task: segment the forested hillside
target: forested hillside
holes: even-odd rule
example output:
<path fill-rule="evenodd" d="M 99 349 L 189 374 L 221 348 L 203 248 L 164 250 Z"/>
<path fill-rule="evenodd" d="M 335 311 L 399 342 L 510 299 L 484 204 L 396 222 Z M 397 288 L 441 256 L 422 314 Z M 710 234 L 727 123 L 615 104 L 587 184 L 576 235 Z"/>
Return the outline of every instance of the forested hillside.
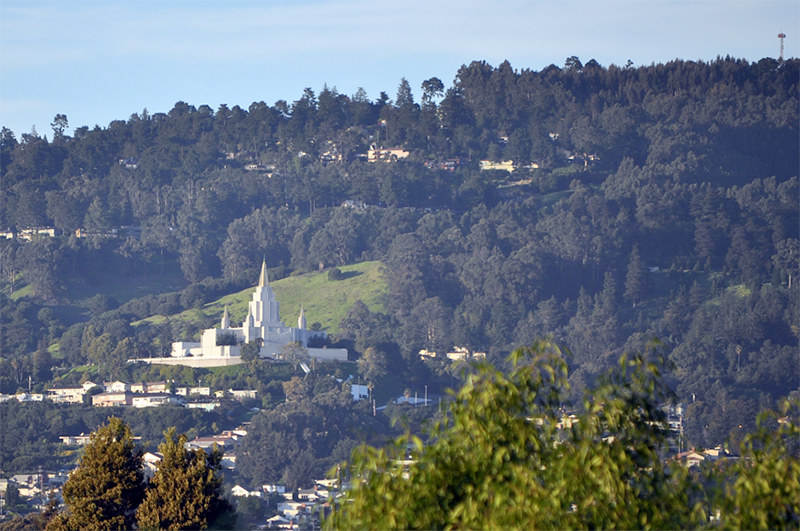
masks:
<path fill-rule="evenodd" d="M 170 323 L 130 325 L 155 314 L 170 315 L 254 285 L 263 256 L 273 278 L 372 260 L 383 261 L 388 288 L 384 313 L 357 303 L 339 325 L 337 341 L 352 346 L 354 358 L 368 350 L 385 360 L 391 378 L 407 385 L 452 381 L 444 366 L 418 360 L 418 350 L 443 351 L 457 345 L 485 351 L 497 362 L 513 348 L 548 334 L 573 352 L 570 378 L 575 396 L 624 351 L 638 349 L 655 337 L 674 366 L 669 380 L 687 408 L 687 436 L 696 445 L 719 445 L 734 427 L 752 428 L 757 412 L 797 389 L 799 301 L 798 281 L 798 100 L 800 61 L 718 59 L 710 63 L 685 61 L 638 67 L 604 66 L 570 57 L 564 66 L 535 71 L 475 62 L 460 68 L 450 86 L 433 76 L 416 93 L 403 78 L 393 98 L 385 92 L 373 100 L 362 90 L 349 97 L 328 86 L 317 92 L 309 88 L 294 102 L 254 103 L 246 109 L 177 103 L 168 113 L 137 113 L 103 127 L 77 127 L 70 136 L 67 116 L 56 115 L 50 135 L 24 134 L 18 139 L 3 127 L 1 138 L 0 224 L 18 237 L 0 240 L 0 393 L 43 384 L 70 367 L 93 361 L 104 375 L 115 375 L 126 358 L 164 354 L 171 340 L 189 337 L 201 327 Z M 55 227 L 58 236 L 19 237 L 26 229 Z M 371 148 L 402 148 L 375 162 L 367 157 Z"/>

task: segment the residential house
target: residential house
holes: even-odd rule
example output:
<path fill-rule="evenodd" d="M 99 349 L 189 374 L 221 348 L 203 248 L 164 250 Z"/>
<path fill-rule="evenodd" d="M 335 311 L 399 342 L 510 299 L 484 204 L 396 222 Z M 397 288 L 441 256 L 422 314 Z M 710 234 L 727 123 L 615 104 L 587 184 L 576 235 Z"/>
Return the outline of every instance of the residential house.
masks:
<path fill-rule="evenodd" d="M 410 152 L 398 147 L 388 148 L 378 148 L 373 144 L 368 151 L 367 158 L 368 162 L 372 163 L 377 162 L 392 162 L 406 158 L 410 155 Z"/>
<path fill-rule="evenodd" d="M 262 496 L 262 492 L 258 490 L 250 491 L 243 487 L 237 484 L 231 490 L 231 495 L 238 497 L 246 497 L 253 496 L 260 497 Z"/>
<path fill-rule="evenodd" d="M 223 398 L 226 394 L 230 395 L 233 399 L 242 400 L 248 398 L 257 398 L 257 390 L 238 390 L 228 389 L 228 391 L 219 390 L 214 392 L 214 396 L 217 398 Z"/>
<path fill-rule="evenodd" d="M 221 463 L 221 467 L 229 470 L 235 470 L 236 466 L 236 454 L 232 452 L 225 452 L 222 457 Z"/>
<path fill-rule="evenodd" d="M 360 400 L 369 398 L 370 395 L 368 386 L 361 384 L 351 384 L 351 388 L 350 390 L 354 401 L 358 401 Z"/>
<path fill-rule="evenodd" d="M 175 390 L 175 394 L 182 396 L 210 396 L 211 394 L 210 387 L 202 387 L 198 386 L 196 387 L 177 387 Z"/>
<path fill-rule="evenodd" d="M 679 453 L 673 458 L 681 461 L 689 468 L 700 465 L 705 459 L 704 455 L 692 449 L 688 451 Z"/>
<path fill-rule="evenodd" d="M 20 230 L 17 236 L 18 239 L 25 241 L 30 241 L 38 237 L 56 237 L 56 229 L 53 227 L 34 227 L 32 228 L 25 228 Z"/>
<path fill-rule="evenodd" d="M 515 165 L 513 160 L 501 161 L 497 161 L 481 160 L 479 163 L 479 167 L 481 171 L 495 170 L 502 171 L 506 171 L 510 173 L 513 173 L 515 169 Z"/>
<path fill-rule="evenodd" d="M 143 394 L 137 394 L 132 396 L 131 401 L 131 405 L 138 408 L 149 407 L 153 407 L 171 404 L 175 404 L 176 405 L 180 403 L 177 396 L 165 393 L 147 393 Z"/>
<path fill-rule="evenodd" d="M 284 502 L 278 503 L 277 510 L 285 517 L 293 519 L 299 515 L 307 510 L 309 504 L 302 502 L 286 501 Z"/>
<path fill-rule="evenodd" d="M 448 352 L 446 355 L 448 359 L 453 360 L 463 360 L 467 359 L 470 355 L 469 351 L 467 348 L 455 346 L 452 352 Z"/>
<path fill-rule="evenodd" d="M 18 402 L 40 402 L 44 400 L 44 394 L 36 393 L 26 393 L 16 393 L 15 397 Z"/>
<path fill-rule="evenodd" d="M 144 474 L 146 479 L 152 478 L 156 471 L 159 465 L 163 458 L 161 454 L 149 452 L 145 452 L 142 457 L 143 463 Z"/>
<path fill-rule="evenodd" d="M 237 390 L 229 389 L 228 392 L 232 395 L 234 399 L 238 400 L 249 399 L 247 398 L 253 399 L 257 398 L 257 390 Z"/>
<path fill-rule="evenodd" d="M 293 529 L 298 526 L 292 520 L 288 519 L 280 515 L 276 515 L 266 520 L 268 529 Z"/>
<path fill-rule="evenodd" d="M 118 380 L 111 382 L 105 382 L 103 384 L 105 392 L 123 392 L 130 391 L 130 386 L 126 383 Z"/>
<path fill-rule="evenodd" d="M 443 161 L 426 161 L 424 164 L 426 168 L 433 170 L 442 170 L 446 171 L 453 172 L 457 169 L 460 164 L 460 159 L 447 159 Z"/>
<path fill-rule="evenodd" d="M 92 405 L 96 407 L 110 407 L 131 406 L 132 396 L 129 391 L 109 391 L 92 396 Z"/>
<path fill-rule="evenodd" d="M 47 390 L 47 398 L 52 401 L 58 403 L 75 403 L 79 404 L 83 403 L 83 398 L 89 390 L 98 386 L 92 382 L 87 382 L 78 387 L 54 387 Z"/>
<path fill-rule="evenodd" d="M 75 230 L 75 236 L 78 238 L 85 238 L 89 237 L 102 238 L 116 238 L 118 235 L 118 229 L 114 228 L 108 229 L 89 229 L 79 228 Z"/>
<path fill-rule="evenodd" d="M 82 432 L 80 435 L 72 436 L 59 436 L 59 438 L 63 444 L 68 445 L 86 446 L 90 440 L 92 434 L 86 435 Z"/>
<path fill-rule="evenodd" d="M 207 411 L 212 411 L 220 407 L 220 401 L 204 401 L 202 402 L 190 402 L 184 403 L 184 407 L 192 409 L 201 409 Z"/>
<path fill-rule="evenodd" d="M 211 448 L 216 444 L 221 450 L 227 450 L 235 447 L 236 443 L 236 439 L 229 435 L 222 434 L 217 435 L 198 437 L 186 443 L 186 449 L 193 449 L 200 448 L 207 450 Z"/>
<path fill-rule="evenodd" d="M 283 494 L 286 492 L 286 487 L 282 485 L 272 484 L 266 484 L 261 487 L 263 492 L 268 494 L 272 493 L 276 493 Z"/>
<path fill-rule="evenodd" d="M 47 399 L 58 404 L 83 404 L 83 396 L 87 392 L 81 387 L 52 387 L 47 390 Z"/>
<path fill-rule="evenodd" d="M 297 499 L 301 501 L 314 502 L 318 500 L 317 491 L 315 487 L 311 489 L 298 489 L 297 495 Z"/>

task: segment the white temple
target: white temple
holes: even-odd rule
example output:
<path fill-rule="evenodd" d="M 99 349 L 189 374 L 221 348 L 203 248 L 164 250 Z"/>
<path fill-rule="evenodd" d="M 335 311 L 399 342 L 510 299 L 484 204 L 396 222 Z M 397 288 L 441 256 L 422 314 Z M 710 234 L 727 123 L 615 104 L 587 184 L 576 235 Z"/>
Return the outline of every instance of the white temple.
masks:
<path fill-rule="evenodd" d="M 306 347 L 312 337 L 326 338 L 326 332 L 311 331 L 306 328 L 306 319 L 302 306 L 296 327 L 288 327 L 280 320 L 279 305 L 269 284 L 265 260 L 262 265 L 259 281 L 248 307 L 247 317 L 240 327 L 232 327 L 226 306 L 219 327 L 204 330 L 200 342 L 173 342 L 170 357 L 141 359 L 135 360 L 139 362 L 206 367 L 241 364 L 240 350 L 242 345 L 258 339 L 261 344 L 260 357 L 264 358 L 277 356 L 286 344 L 296 342 Z M 309 358 L 325 361 L 347 361 L 347 349 L 307 348 Z"/>

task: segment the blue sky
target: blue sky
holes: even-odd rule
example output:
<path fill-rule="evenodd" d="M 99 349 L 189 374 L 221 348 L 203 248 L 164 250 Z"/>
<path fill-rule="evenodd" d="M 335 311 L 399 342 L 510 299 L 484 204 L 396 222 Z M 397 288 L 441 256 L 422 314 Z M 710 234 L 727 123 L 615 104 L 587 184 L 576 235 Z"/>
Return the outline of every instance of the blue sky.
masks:
<path fill-rule="evenodd" d="M 539 70 L 552 63 L 562 67 L 566 57 L 576 55 L 584 62 L 594 58 L 602 65 L 623 65 L 629 59 L 639 66 L 679 59 L 711 61 L 720 54 L 753 61 L 779 55 L 778 32 L 787 33 L 784 57 L 800 56 L 800 2 L 794 0 L 416 0 L 154 1 L 0 0 L 0 125 L 10 128 L 19 137 L 35 126 L 39 134 L 52 136 L 50 124 L 56 113 L 66 114 L 72 129 L 84 125 L 106 127 L 111 120 L 128 118 L 146 108 L 151 113 L 169 111 L 178 100 L 197 106 L 208 104 L 215 110 L 222 104 L 246 108 L 254 101 L 298 100 L 305 86 L 317 92 L 326 84 L 349 96 L 362 86 L 373 100 L 384 90 L 393 98 L 401 78 L 407 77 L 418 100 L 421 81 L 437 75 L 449 87 L 460 65 L 483 59 L 495 66 L 507 58 L 514 68 Z"/>

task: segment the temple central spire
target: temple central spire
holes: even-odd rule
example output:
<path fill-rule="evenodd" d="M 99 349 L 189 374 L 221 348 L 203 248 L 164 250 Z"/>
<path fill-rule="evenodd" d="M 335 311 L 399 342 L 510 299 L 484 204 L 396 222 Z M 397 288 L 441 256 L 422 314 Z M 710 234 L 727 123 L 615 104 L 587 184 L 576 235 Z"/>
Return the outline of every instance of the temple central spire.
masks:
<path fill-rule="evenodd" d="M 266 263 L 265 259 L 262 263 L 261 271 L 259 279 L 258 287 L 266 287 L 268 284 L 268 277 Z"/>

